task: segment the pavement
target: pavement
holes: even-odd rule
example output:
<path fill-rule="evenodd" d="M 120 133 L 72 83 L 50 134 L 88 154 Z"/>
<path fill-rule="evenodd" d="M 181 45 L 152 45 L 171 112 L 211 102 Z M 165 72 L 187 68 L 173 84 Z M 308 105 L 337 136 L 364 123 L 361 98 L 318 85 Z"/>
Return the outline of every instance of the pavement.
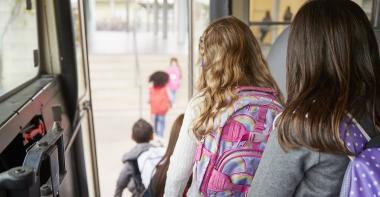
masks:
<path fill-rule="evenodd" d="M 148 95 L 148 87 L 149 89 L 148 77 L 151 73 L 157 70 L 164 70 L 168 67 L 170 58 L 174 56 L 178 58 L 182 67 L 183 77 L 179 91 L 177 93 L 177 99 L 173 106 L 167 115 L 167 124 L 165 132 L 165 137 L 162 141 L 166 144 L 169 136 L 170 127 L 175 118 L 180 114 L 184 112 L 188 99 L 187 88 L 187 47 L 176 42 L 175 35 L 171 35 L 168 40 L 164 40 L 149 33 L 137 33 L 140 57 L 139 58 L 141 74 L 139 79 L 133 53 L 132 40 L 133 36 L 131 33 L 119 32 L 96 32 L 94 36 L 93 49 L 89 56 L 91 84 L 94 113 L 95 130 L 101 193 L 101 197 L 109 197 L 113 195 L 117 177 L 122 167 L 121 158 L 123 154 L 132 148 L 135 144 L 131 138 L 131 129 L 134 122 L 141 117 L 150 121 L 151 117 L 149 112 Z M 139 83 L 141 83 L 142 90 L 141 99 L 139 92 Z M 126 189 L 123 196 L 130 196 Z"/>

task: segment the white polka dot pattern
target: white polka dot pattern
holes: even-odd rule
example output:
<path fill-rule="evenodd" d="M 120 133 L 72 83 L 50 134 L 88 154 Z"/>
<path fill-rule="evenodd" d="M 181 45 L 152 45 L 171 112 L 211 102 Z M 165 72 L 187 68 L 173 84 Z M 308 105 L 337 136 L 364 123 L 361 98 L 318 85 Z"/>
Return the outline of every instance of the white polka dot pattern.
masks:
<path fill-rule="evenodd" d="M 346 117 L 340 125 L 340 138 L 344 141 L 346 146 L 355 156 L 351 161 L 347 169 L 344 179 L 341 192 L 340 197 L 358 197 L 369 196 L 380 197 L 380 148 L 373 148 L 365 149 L 365 146 L 368 142 L 359 129 L 360 125 L 358 125 L 348 118 Z"/>

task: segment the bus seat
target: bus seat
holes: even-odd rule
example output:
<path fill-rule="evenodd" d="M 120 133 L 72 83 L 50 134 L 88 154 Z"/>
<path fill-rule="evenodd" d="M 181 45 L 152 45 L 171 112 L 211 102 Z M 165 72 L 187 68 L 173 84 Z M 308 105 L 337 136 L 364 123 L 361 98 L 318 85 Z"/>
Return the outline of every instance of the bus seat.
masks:
<path fill-rule="evenodd" d="M 290 29 L 288 26 L 277 38 L 275 42 L 273 44 L 268 54 L 267 59 L 267 63 L 268 61 L 269 68 L 273 76 L 284 96 L 285 99 L 287 94 L 286 89 L 286 58 L 287 50 L 288 38 Z"/>

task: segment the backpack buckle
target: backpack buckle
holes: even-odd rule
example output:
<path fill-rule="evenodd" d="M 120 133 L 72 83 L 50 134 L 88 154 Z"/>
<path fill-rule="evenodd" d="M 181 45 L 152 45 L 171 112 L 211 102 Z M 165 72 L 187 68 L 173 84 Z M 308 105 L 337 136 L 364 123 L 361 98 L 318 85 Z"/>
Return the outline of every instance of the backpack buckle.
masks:
<path fill-rule="evenodd" d="M 237 147 L 242 141 L 246 141 L 244 145 L 248 142 L 252 143 L 256 143 L 267 142 L 267 141 L 269 137 L 270 136 L 262 133 L 254 132 L 250 132 L 245 134 L 240 138 L 240 139 L 237 144 Z"/>

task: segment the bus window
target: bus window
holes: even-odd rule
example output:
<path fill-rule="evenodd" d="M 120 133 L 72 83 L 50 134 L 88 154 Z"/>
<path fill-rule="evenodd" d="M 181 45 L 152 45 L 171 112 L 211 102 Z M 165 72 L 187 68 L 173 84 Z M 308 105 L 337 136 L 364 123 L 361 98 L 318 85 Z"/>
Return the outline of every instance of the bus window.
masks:
<path fill-rule="evenodd" d="M 26 9 L 26 5 L 25 1 L 13 0 L 1 0 L 0 3 L 0 79 L 0 96 L 2 96 L 11 90 L 32 79 L 38 74 L 38 52 L 37 54 L 38 45 L 37 18 L 35 6 L 35 0 L 32 0 L 32 9 Z"/>
<path fill-rule="evenodd" d="M 273 1 L 263 0 L 249 0 L 249 23 L 250 27 L 261 45 L 264 55 L 266 56 L 273 43 L 281 33 L 291 22 L 298 10 L 307 0 L 277 0 Z M 352 0 L 356 3 L 363 8 L 369 18 L 371 17 L 372 4 L 373 0 Z"/>
<path fill-rule="evenodd" d="M 195 80 L 197 79 L 200 72 L 199 52 L 198 50 L 199 40 L 210 21 L 210 2 L 206 0 L 193 0 L 192 3 L 191 15 L 192 19 L 191 30 L 190 29 L 192 36 L 190 41 L 192 45 L 191 48 L 192 51 L 191 56 L 192 62 L 189 63 L 191 72 L 190 71 L 191 78 L 189 79 L 190 81 L 189 96 L 191 97 L 193 93 L 194 88 L 193 87 L 195 84 Z"/>
<path fill-rule="evenodd" d="M 371 19 L 372 11 L 373 4 L 373 0 L 352 0 L 355 2 L 360 6 L 361 6 L 363 10 L 364 10 L 367 15 L 369 19 Z"/>
<path fill-rule="evenodd" d="M 264 54 L 267 54 L 271 46 L 276 39 L 279 34 L 288 26 L 300 7 L 307 1 L 305 0 L 283 0 L 279 1 L 253 0 L 249 0 L 249 23 L 250 27 L 261 45 Z"/>

